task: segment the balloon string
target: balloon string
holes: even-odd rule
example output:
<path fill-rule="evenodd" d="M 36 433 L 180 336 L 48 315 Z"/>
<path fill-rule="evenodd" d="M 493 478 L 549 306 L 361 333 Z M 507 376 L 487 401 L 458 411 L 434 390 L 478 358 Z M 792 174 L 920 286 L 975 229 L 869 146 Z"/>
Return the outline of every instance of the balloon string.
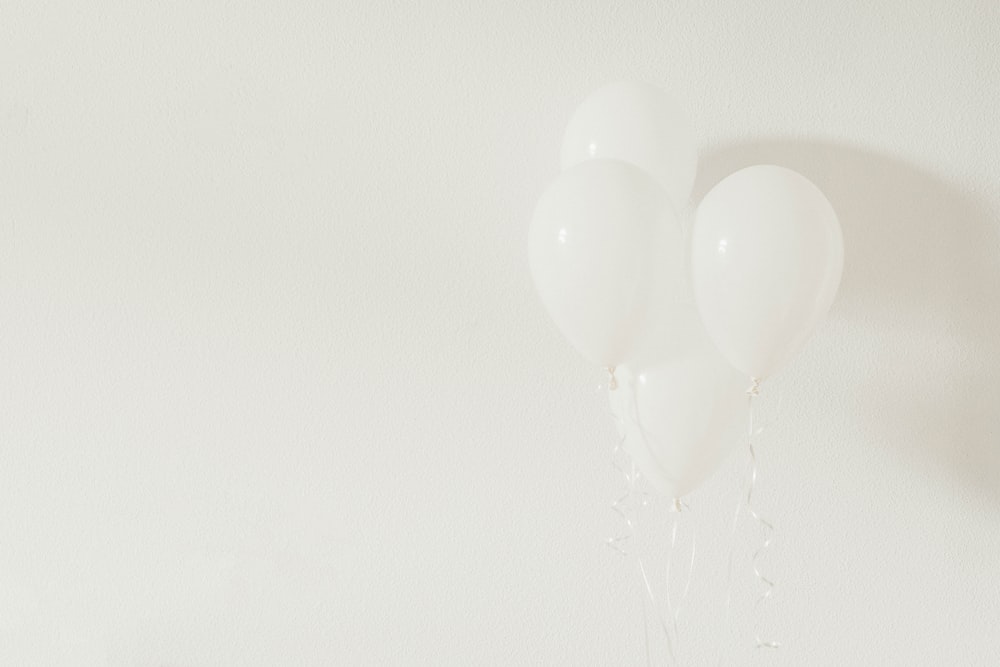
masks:
<path fill-rule="evenodd" d="M 769 536 L 774 526 L 766 521 L 752 508 L 751 501 L 757 475 L 755 450 L 751 439 L 768 428 L 777 416 L 758 426 L 756 425 L 753 399 L 760 395 L 760 378 L 751 378 L 751 385 L 747 390 L 749 409 L 748 447 L 750 456 L 750 475 L 746 500 L 741 496 L 737 498 L 731 527 L 727 574 L 725 609 L 725 631 L 726 637 L 719 647 L 717 664 L 721 667 L 724 663 L 724 652 L 727 647 L 727 642 L 731 642 L 732 628 L 731 622 L 733 598 L 733 578 L 737 531 L 741 512 L 745 501 L 749 513 L 758 523 L 765 533 L 763 545 L 753 554 L 753 570 L 758 580 L 766 589 L 756 602 L 755 608 L 771 596 L 775 584 L 762 575 L 757 564 L 758 558 L 771 543 Z M 755 643 L 758 648 L 777 648 L 781 645 L 772 641 L 762 641 L 759 634 L 755 632 Z M 784 393 L 778 392 L 778 406 L 774 415 L 782 413 Z"/>
<path fill-rule="evenodd" d="M 670 546 L 668 553 L 666 573 L 666 600 L 668 616 L 672 622 L 675 641 L 679 647 L 679 619 L 682 608 L 687 599 L 691 583 L 696 553 L 696 535 L 692 532 L 686 579 L 680 597 L 675 606 L 671 594 L 671 577 L 673 556 L 677 549 L 677 537 L 680 518 L 680 513 L 689 509 L 688 505 L 675 498 L 673 502 L 672 510 L 675 514 L 672 522 Z"/>
<path fill-rule="evenodd" d="M 650 649 L 649 622 L 646 601 L 645 597 L 640 597 L 640 600 L 643 618 L 644 643 L 647 667 L 652 667 L 652 662 Z"/>
<path fill-rule="evenodd" d="M 629 533 L 621 534 L 610 537 L 606 541 L 607 546 L 624 556 L 629 555 L 624 546 L 629 542 L 632 523 L 628 511 L 627 504 L 631 494 L 627 490 L 626 493 L 613 501 L 610 508 L 622 518 Z M 625 454 L 621 446 L 625 436 L 621 436 L 613 451 L 613 466 L 624 478 L 628 485 L 630 481 L 630 474 L 624 470 L 617 460 Z"/>
<path fill-rule="evenodd" d="M 720 645 L 717 664 L 721 667 L 723 665 L 724 653 L 726 645 L 730 638 L 732 632 L 731 621 L 731 616 L 733 592 L 733 576 L 737 529 L 743 502 L 741 497 L 737 499 L 730 534 L 730 541 L 728 558 L 725 609 L 724 631 L 725 635 L 723 642 Z"/>
<path fill-rule="evenodd" d="M 671 511 L 675 513 L 671 529 L 671 540 L 667 556 L 665 578 L 667 615 L 670 620 L 673 631 L 673 645 L 679 649 L 680 642 L 679 627 L 679 619 L 683 604 L 687 599 L 690 588 L 696 554 L 696 538 L 693 532 L 691 538 L 691 551 L 688 560 L 688 571 L 683 590 L 675 606 L 671 595 L 673 564 L 674 555 L 677 551 L 677 534 L 681 513 L 689 509 L 689 505 L 675 497 L 672 501 Z M 628 394 L 631 416 L 644 445 L 648 445 L 648 436 L 639 414 L 636 396 L 636 388 L 632 382 L 626 383 L 630 390 Z M 664 628 L 665 634 L 674 664 L 678 664 L 671 642 L 670 633 Z M 614 368 L 608 370 L 613 376 Z M 647 590 L 649 590 L 649 585 L 647 580 Z M 649 494 L 643 494 L 645 498 Z M 651 596 L 651 602 L 655 603 Z"/>
<path fill-rule="evenodd" d="M 655 617 L 666 640 L 670 664 L 678 665 L 675 645 L 679 638 L 678 623 L 683 603 L 687 600 L 691 585 L 697 546 L 694 533 L 691 537 L 691 554 L 687 561 L 688 573 L 681 596 L 675 605 L 670 593 L 674 553 L 677 549 L 677 537 L 679 513 L 689 509 L 688 505 L 675 498 L 672 509 L 678 514 L 674 517 L 665 574 L 667 617 L 663 616 L 637 543 L 637 532 L 630 508 L 634 506 L 647 506 L 650 493 L 636 489 L 640 474 L 623 446 L 628 435 L 624 416 L 618 416 L 621 435 L 612 453 L 612 464 L 625 480 L 627 488 L 626 492 L 611 503 L 611 509 L 622 518 L 627 531 L 604 540 L 607 545 L 623 556 L 628 556 L 630 549 L 634 550 L 636 561 L 646 594 L 643 600 L 643 616 L 647 663 L 650 659 L 649 621 L 646 609 L 646 600 L 652 606 Z M 645 439 L 645 432 L 639 419 L 638 408 L 635 398 L 635 387 L 631 386 L 632 391 L 628 396 L 631 415 L 641 435 Z M 614 376 L 614 368 L 610 366 L 607 370 L 609 375 L 609 390 L 617 389 L 619 385 Z M 618 462 L 623 459 L 628 461 L 628 470 Z"/>
<path fill-rule="evenodd" d="M 672 665 L 678 665 L 670 632 L 666 621 L 661 614 L 656 602 L 655 596 L 652 590 L 646 570 L 641 556 L 637 554 L 637 561 L 638 565 L 649 601 L 652 607 L 657 621 L 666 638 L 668 653 Z M 648 646 L 647 648 L 647 657 L 648 655 Z"/>
<path fill-rule="evenodd" d="M 757 477 L 757 463 L 753 440 L 755 434 L 754 415 L 754 399 L 759 396 L 760 382 L 759 378 L 752 378 L 752 385 L 747 391 L 749 412 L 748 445 L 750 460 L 750 479 L 746 496 L 746 506 L 748 514 L 757 522 L 761 530 L 762 538 L 762 544 L 754 553 L 751 560 L 753 572 L 763 590 L 755 602 L 755 610 L 772 597 L 775 585 L 773 581 L 762 574 L 759 564 L 759 559 L 772 543 L 771 535 L 774 530 L 774 526 L 757 512 L 752 505 L 752 499 Z M 774 649 L 780 647 L 780 643 L 775 641 L 762 639 L 759 631 L 755 631 L 755 638 L 756 648 Z"/>
<path fill-rule="evenodd" d="M 632 506 L 637 503 L 646 504 L 646 493 L 637 491 L 636 486 L 639 474 L 633 461 L 628 472 L 619 464 L 617 459 L 627 455 L 622 447 L 624 436 L 619 439 L 614 450 L 615 457 L 614 466 L 623 476 L 627 485 L 627 492 L 612 503 L 612 510 L 623 519 L 627 532 L 607 539 L 606 544 L 617 552 L 624 556 L 629 556 L 629 551 L 624 547 L 627 543 L 634 553 L 645 592 L 643 599 L 644 627 L 646 645 L 647 661 L 649 661 L 649 651 L 648 620 L 646 616 L 646 602 L 647 598 L 657 621 L 666 638 L 668 652 L 672 664 L 677 664 L 672 640 L 668 624 L 660 612 L 655 593 L 653 591 L 643 558 L 638 548 L 636 526 L 632 514 Z"/>

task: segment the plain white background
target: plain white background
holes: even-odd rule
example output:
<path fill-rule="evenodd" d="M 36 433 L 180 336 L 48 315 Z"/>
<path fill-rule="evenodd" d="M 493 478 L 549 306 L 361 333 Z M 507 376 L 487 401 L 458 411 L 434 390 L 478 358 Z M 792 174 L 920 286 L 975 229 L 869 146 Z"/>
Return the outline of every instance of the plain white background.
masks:
<path fill-rule="evenodd" d="M 632 0 L 617 2 L 344 2 L 305 3 L 4 2 L 0 17 L 0 663 L 12 665 L 286 665 L 441 664 L 624 665 L 644 663 L 643 625 L 634 573 L 602 543 L 617 528 L 608 505 L 622 489 L 609 464 L 616 432 L 597 387 L 603 379 L 562 341 L 532 292 L 526 258 L 527 227 L 535 199 L 557 172 L 561 129 L 589 91 L 613 79 L 645 80 L 674 90 L 699 128 L 702 160 L 696 196 L 738 166 L 768 161 L 798 169 L 824 189 L 841 216 L 846 244 L 845 277 L 831 315 L 802 354 L 767 386 L 768 397 L 784 396 L 781 416 L 759 441 L 758 506 L 778 528 L 763 564 L 779 585 L 767 608 L 751 609 L 752 573 L 737 563 L 731 665 L 988 665 L 1000 663 L 1000 338 L 999 12 L 994 1 L 753 2 Z M 702 545 L 680 632 L 687 664 L 713 664 L 725 632 L 718 590 L 728 517 L 742 479 L 735 461 L 689 500 Z M 756 624 L 785 644 L 776 652 L 754 652 L 749 643 Z M 737 532 L 737 562 L 759 544 L 751 530 Z"/>

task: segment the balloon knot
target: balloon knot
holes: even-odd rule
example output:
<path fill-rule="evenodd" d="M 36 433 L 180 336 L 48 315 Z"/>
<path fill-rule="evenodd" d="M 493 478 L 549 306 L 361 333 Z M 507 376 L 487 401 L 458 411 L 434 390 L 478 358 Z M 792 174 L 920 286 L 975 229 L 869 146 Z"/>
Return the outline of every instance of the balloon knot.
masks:
<path fill-rule="evenodd" d="M 760 390 L 760 384 L 761 380 L 755 377 L 751 377 L 752 384 L 746 391 L 747 396 L 755 397 L 759 396 Z"/>
<path fill-rule="evenodd" d="M 616 390 L 618 387 L 618 382 L 615 375 L 616 366 L 610 366 L 606 368 L 609 376 L 609 390 L 612 391 Z"/>

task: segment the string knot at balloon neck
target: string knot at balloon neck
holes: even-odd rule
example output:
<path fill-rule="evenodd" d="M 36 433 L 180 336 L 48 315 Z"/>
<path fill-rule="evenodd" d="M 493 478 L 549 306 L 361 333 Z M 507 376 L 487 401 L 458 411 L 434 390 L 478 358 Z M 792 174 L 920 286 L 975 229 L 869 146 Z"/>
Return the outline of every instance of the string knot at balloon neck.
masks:
<path fill-rule="evenodd" d="M 616 390 L 618 387 L 618 383 L 617 379 L 615 375 L 616 367 L 614 366 L 610 366 L 606 368 L 609 376 L 609 390 L 612 391 Z"/>
<path fill-rule="evenodd" d="M 760 387 L 761 379 L 756 377 L 751 377 L 751 386 L 746 390 L 746 394 L 751 397 L 758 397 L 760 393 Z"/>

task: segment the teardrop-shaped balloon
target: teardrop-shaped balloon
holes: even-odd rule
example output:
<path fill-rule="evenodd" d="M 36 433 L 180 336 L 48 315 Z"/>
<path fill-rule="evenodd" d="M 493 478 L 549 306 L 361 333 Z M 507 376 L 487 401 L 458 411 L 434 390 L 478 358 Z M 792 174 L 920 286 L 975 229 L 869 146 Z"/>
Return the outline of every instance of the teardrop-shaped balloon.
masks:
<path fill-rule="evenodd" d="M 698 208 L 692 234 L 691 272 L 695 301 L 711 338 L 733 366 L 761 380 L 773 373 L 800 350 L 830 308 L 839 286 L 843 265 L 843 237 L 834 209 L 817 187 L 800 174 L 780 166 L 760 165 L 742 169 L 722 180 L 705 197 Z"/>
<path fill-rule="evenodd" d="M 588 160 L 563 172 L 541 196 L 534 213 L 529 236 L 529 257 L 532 276 L 539 296 L 558 328 L 583 355 L 600 366 L 615 366 L 630 352 L 643 324 L 655 275 L 663 270 L 664 257 L 681 257 L 680 253 L 660 253 L 659 247 L 680 248 L 683 242 L 680 226 L 664 190 L 648 175 L 636 166 L 617 160 Z"/>
<path fill-rule="evenodd" d="M 663 187 L 676 210 L 681 211 L 687 206 L 694 181 L 697 163 L 697 141 L 692 125 L 677 102 L 664 90 L 646 83 L 615 82 L 593 91 L 576 110 L 569 121 L 562 144 L 561 161 L 564 169 L 592 158 L 614 158 L 634 164 L 646 171 Z"/>
<path fill-rule="evenodd" d="M 645 351 L 636 356 L 637 361 L 617 368 L 618 389 L 609 393 L 613 410 L 625 434 L 623 445 L 642 474 L 658 492 L 668 497 L 678 498 L 692 491 L 715 471 L 740 443 L 748 422 L 747 378 L 728 363 L 708 337 L 694 306 L 676 308 L 673 314 L 675 321 L 668 334 L 661 338 L 658 348 Z"/>

